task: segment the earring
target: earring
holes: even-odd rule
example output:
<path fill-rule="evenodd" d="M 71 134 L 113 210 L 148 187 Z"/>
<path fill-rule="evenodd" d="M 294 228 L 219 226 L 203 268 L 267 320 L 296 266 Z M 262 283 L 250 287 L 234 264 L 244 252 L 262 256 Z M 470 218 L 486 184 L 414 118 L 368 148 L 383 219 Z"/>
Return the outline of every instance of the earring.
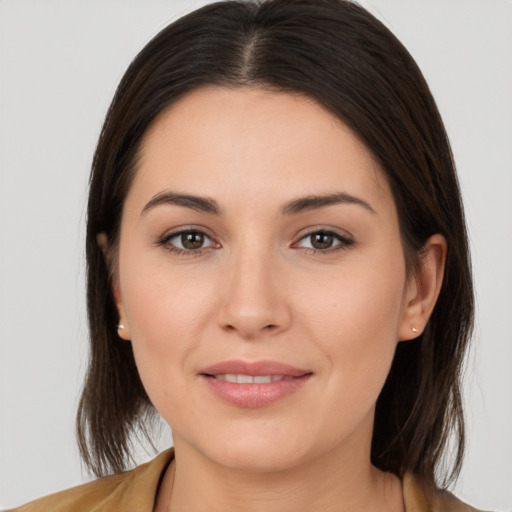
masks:
<path fill-rule="evenodd" d="M 411 328 L 412 332 L 417 333 L 420 331 L 414 326 Z"/>
<path fill-rule="evenodd" d="M 123 330 L 125 328 L 124 324 L 118 324 L 117 327 L 118 330 Z"/>

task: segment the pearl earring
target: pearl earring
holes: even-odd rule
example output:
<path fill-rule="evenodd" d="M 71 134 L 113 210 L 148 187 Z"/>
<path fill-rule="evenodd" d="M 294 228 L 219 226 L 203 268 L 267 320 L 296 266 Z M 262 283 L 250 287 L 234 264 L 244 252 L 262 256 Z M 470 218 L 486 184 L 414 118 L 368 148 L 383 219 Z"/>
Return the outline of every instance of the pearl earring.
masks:
<path fill-rule="evenodd" d="M 125 328 L 124 324 L 118 324 L 117 327 L 118 330 L 123 330 Z"/>
<path fill-rule="evenodd" d="M 420 331 L 415 327 L 413 326 L 411 330 L 413 331 L 411 332 L 417 333 Z"/>

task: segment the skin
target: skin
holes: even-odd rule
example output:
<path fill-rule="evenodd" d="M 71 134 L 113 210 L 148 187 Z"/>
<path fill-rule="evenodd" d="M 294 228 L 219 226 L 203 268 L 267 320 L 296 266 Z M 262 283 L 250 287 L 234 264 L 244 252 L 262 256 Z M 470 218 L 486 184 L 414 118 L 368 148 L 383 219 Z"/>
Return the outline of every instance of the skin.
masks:
<path fill-rule="evenodd" d="M 386 379 L 397 343 L 418 336 L 428 320 L 441 286 L 446 244 L 439 234 L 429 239 L 417 276 L 407 276 L 397 215 L 391 191 L 375 159 L 349 128 L 312 100 L 303 96 L 244 88 L 207 87 L 190 93 L 161 114 L 146 132 L 138 168 L 124 205 L 114 287 L 123 339 L 131 340 L 139 373 L 152 403 L 172 428 L 177 460 L 166 472 L 155 511 L 322 511 L 404 510 L 400 480 L 378 470 L 369 463 L 375 403 Z M 209 365 L 230 359 L 273 360 L 312 371 L 310 379 L 296 392 L 268 406 L 250 409 L 226 403 L 210 391 L 197 372 Z M 147 206 L 156 195 L 170 191 L 214 199 L 223 214 L 217 215 L 174 204 Z M 285 214 L 282 207 L 299 197 L 344 193 L 367 203 L 344 202 Z M 203 247 L 187 253 L 178 252 L 182 238 L 174 233 L 187 228 L 205 233 Z M 333 232 L 332 247 L 314 250 L 311 232 Z"/>

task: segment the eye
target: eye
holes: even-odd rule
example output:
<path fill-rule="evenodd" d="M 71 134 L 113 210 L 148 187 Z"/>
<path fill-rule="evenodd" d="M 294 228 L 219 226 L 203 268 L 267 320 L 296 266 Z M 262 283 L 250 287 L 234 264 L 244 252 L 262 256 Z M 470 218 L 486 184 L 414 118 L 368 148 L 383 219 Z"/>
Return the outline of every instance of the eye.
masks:
<path fill-rule="evenodd" d="M 333 250 L 341 249 L 353 244 L 353 240 L 331 231 L 325 230 L 320 230 L 309 233 L 301 238 L 294 246 L 295 247 L 310 249 L 314 251 L 325 252 Z"/>
<path fill-rule="evenodd" d="M 159 245 L 163 245 L 170 251 L 182 254 L 191 253 L 200 253 L 201 250 L 213 247 L 218 247 L 218 244 L 202 231 L 193 229 L 187 229 L 164 236 L 159 242 Z"/>

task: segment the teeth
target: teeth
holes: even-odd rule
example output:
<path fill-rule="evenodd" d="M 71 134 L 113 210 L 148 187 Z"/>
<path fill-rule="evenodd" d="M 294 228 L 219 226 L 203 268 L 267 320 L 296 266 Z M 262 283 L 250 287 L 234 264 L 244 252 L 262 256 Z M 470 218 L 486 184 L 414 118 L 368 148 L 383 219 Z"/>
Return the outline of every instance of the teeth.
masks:
<path fill-rule="evenodd" d="M 270 375 L 266 375 L 268 376 L 254 376 L 253 381 L 255 383 L 268 383 L 272 382 L 272 376 Z M 277 377 L 279 376 L 274 376 Z"/>
<path fill-rule="evenodd" d="M 253 376 L 241 374 L 219 374 L 214 376 L 217 380 L 221 380 L 233 383 L 247 384 L 258 383 L 269 383 L 284 380 L 288 380 L 292 378 L 287 376 L 277 375 L 269 375 Z"/>

